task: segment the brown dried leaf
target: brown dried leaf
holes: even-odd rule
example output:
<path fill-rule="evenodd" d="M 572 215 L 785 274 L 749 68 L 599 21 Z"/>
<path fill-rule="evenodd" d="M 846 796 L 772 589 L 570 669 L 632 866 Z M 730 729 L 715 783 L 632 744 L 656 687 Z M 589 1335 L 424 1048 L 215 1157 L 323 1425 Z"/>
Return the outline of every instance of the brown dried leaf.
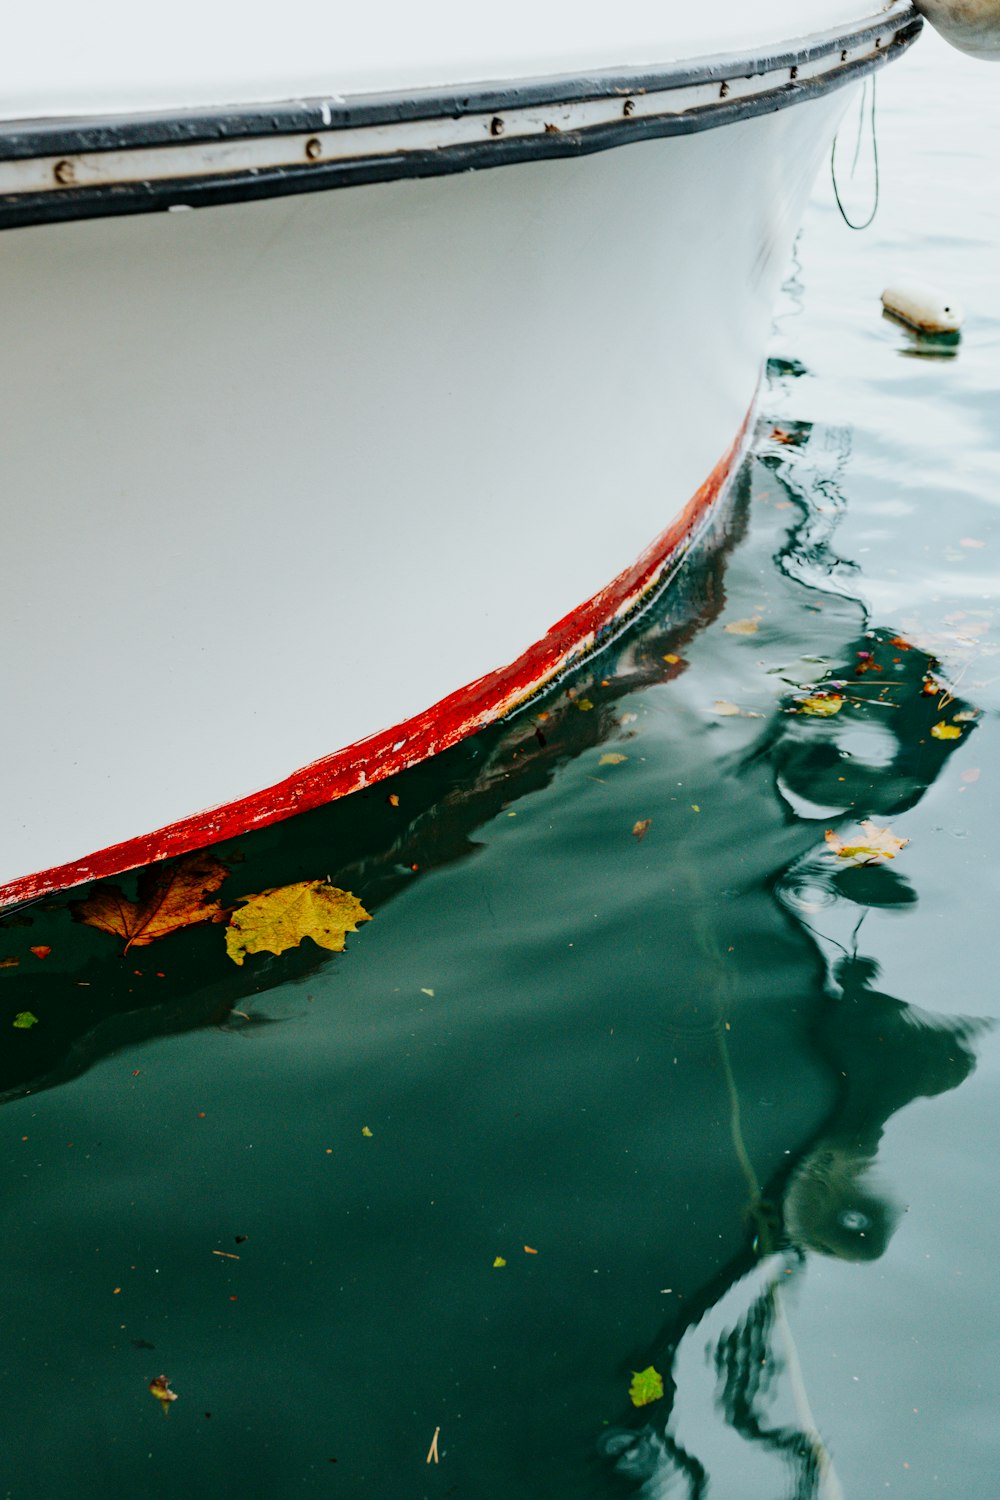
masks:
<path fill-rule="evenodd" d="M 139 880 L 136 901 L 130 901 L 115 885 L 98 885 L 85 901 L 71 903 L 76 920 L 124 939 L 126 952 L 133 946 L 145 946 L 184 927 L 222 919 L 224 910 L 218 902 L 206 899 L 221 887 L 229 872 L 227 867 L 210 855 L 203 852 L 190 855 L 169 866 L 153 866 L 144 871 Z"/>
<path fill-rule="evenodd" d="M 632 831 L 633 836 L 639 841 L 643 840 L 651 825 L 651 818 L 637 820 L 633 826 Z"/>

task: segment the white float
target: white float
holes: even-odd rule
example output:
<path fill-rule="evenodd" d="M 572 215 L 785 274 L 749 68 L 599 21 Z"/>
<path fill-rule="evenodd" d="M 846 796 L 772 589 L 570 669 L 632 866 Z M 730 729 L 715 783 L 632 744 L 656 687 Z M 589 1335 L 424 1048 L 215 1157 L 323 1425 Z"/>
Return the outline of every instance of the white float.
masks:
<path fill-rule="evenodd" d="M 917 7 L 951 45 L 977 58 L 988 60 L 1000 60 L 1000 0 L 917 0 Z"/>
<path fill-rule="evenodd" d="M 954 296 L 938 288 L 916 281 L 898 281 L 884 290 L 881 299 L 885 311 L 918 332 L 935 335 L 958 334 L 964 318 L 962 306 Z"/>

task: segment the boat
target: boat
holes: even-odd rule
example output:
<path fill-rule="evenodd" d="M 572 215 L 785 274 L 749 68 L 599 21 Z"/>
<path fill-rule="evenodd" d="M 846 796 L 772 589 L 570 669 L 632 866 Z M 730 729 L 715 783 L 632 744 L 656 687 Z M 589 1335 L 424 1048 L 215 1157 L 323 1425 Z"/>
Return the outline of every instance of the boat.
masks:
<path fill-rule="evenodd" d="M 684 8 L 513 5 L 490 17 L 442 0 L 430 14 L 308 6 L 293 29 L 252 5 L 234 30 L 227 16 L 184 0 L 154 48 L 116 0 L 49 25 L 19 16 L 0 77 L 0 285 L 3 299 L 4 631 L 0 907 L 195 850 L 374 784 L 522 708 L 584 655 L 605 645 L 672 575 L 725 492 L 745 450 L 773 302 L 817 168 L 861 82 L 910 47 L 923 23 L 909 0 L 818 0 L 807 11 L 788 0 Z"/>

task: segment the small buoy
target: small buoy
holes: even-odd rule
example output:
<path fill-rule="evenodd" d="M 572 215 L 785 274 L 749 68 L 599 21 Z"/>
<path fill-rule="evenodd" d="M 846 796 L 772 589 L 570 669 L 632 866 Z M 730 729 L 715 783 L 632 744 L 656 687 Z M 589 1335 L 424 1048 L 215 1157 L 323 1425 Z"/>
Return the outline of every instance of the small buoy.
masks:
<path fill-rule="evenodd" d="M 917 9 L 926 17 L 945 40 L 958 49 L 972 56 L 985 60 L 1000 60 L 1000 0 L 915 0 Z"/>
<path fill-rule="evenodd" d="M 963 312 L 959 303 L 941 290 L 918 282 L 900 282 L 887 287 L 882 294 L 881 301 L 886 312 L 920 333 L 935 335 L 957 335 L 963 320 Z"/>

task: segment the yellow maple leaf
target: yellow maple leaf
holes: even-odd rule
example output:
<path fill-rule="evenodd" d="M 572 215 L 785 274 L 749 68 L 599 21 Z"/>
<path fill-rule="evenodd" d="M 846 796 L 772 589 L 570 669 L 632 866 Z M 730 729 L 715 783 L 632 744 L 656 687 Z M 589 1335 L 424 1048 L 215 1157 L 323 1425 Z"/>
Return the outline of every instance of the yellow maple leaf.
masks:
<path fill-rule="evenodd" d="M 962 732 L 958 725 L 954 724 L 949 724 L 944 721 L 940 721 L 931 727 L 930 733 L 934 737 L 941 740 L 956 739 L 960 737 Z"/>
<path fill-rule="evenodd" d="M 139 878 L 136 901 L 132 901 L 115 885 L 98 885 L 86 900 L 71 904 L 77 920 L 123 939 L 126 953 L 132 946 L 145 946 L 184 927 L 222 919 L 224 915 L 220 902 L 208 899 L 222 884 L 229 873 L 228 868 L 210 855 L 196 852 L 172 864 L 148 867 Z"/>
<path fill-rule="evenodd" d="M 243 898 L 245 903 L 233 912 L 226 933 L 226 949 L 235 963 L 241 966 L 247 954 L 265 951 L 277 955 L 298 945 L 308 936 L 318 945 L 334 952 L 343 951 L 346 933 L 356 931 L 358 923 L 370 920 L 370 916 L 353 894 L 334 887 L 321 878 L 271 889 Z"/>
<path fill-rule="evenodd" d="M 798 712 L 812 716 L 829 717 L 838 714 L 844 705 L 844 696 L 837 694 L 817 694 L 808 696 L 798 701 Z"/>
<path fill-rule="evenodd" d="M 831 852 L 841 858 L 852 858 L 865 863 L 873 863 L 881 859 L 892 859 L 910 840 L 896 838 L 888 828 L 880 828 L 870 820 L 863 820 L 860 825 L 865 838 L 848 844 L 832 830 L 825 830 L 825 840 Z"/>
<path fill-rule="evenodd" d="M 177 1394 L 170 1389 L 169 1378 L 163 1374 L 149 1382 L 148 1388 L 151 1395 L 160 1402 L 165 1416 L 169 1414 L 170 1404 L 178 1399 Z"/>

